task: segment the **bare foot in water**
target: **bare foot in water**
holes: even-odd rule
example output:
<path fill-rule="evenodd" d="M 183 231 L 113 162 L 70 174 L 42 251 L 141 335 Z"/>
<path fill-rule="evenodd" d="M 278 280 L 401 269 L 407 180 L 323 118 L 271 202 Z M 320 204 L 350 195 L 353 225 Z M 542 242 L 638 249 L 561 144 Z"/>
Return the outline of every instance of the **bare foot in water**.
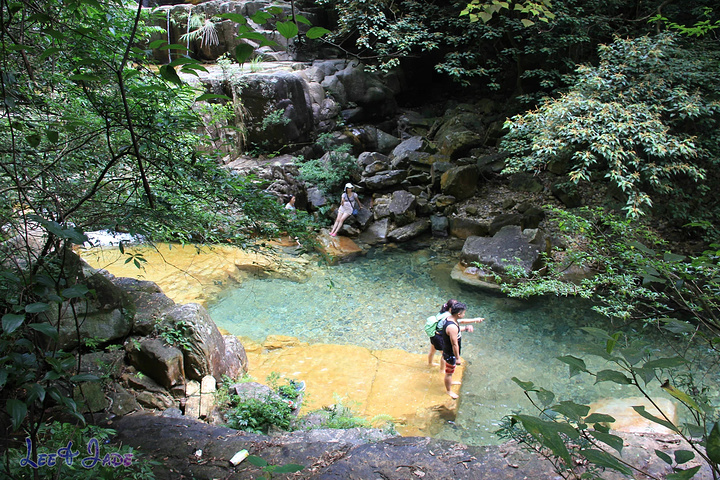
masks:
<path fill-rule="evenodd" d="M 458 394 L 453 393 L 455 392 L 449 391 L 447 393 L 451 398 L 456 399 L 458 398 Z"/>
<path fill-rule="evenodd" d="M 437 363 L 433 362 L 434 363 L 430 363 L 429 366 L 438 366 L 441 364 Z"/>

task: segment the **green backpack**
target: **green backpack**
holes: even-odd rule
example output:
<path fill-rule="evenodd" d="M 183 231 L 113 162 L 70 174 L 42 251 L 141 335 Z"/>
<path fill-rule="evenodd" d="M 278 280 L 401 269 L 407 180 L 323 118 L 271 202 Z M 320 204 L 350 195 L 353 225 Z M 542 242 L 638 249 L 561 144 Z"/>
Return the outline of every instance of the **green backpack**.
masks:
<path fill-rule="evenodd" d="M 433 337 L 437 332 L 439 323 L 447 318 L 450 314 L 450 312 L 444 312 L 437 315 L 433 316 L 427 318 L 424 328 L 425 332 L 428 337 Z"/>

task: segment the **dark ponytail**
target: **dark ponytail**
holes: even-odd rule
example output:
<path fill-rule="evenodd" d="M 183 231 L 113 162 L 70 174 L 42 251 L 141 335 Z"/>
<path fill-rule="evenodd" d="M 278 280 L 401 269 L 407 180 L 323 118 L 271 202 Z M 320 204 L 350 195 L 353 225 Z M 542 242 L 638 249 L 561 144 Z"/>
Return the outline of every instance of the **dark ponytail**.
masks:
<path fill-rule="evenodd" d="M 441 307 L 440 312 L 440 313 L 444 313 L 445 312 L 450 311 L 455 304 L 458 303 L 456 299 L 450 299 Z"/>

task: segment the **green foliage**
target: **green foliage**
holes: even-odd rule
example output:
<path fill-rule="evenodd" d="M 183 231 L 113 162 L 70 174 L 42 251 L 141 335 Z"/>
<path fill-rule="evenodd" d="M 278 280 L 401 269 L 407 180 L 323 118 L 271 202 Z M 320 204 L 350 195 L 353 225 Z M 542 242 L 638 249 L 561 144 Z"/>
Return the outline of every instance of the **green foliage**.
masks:
<path fill-rule="evenodd" d="M 260 467 L 263 472 L 262 476 L 258 477 L 258 479 L 271 479 L 274 474 L 293 473 L 301 471 L 305 468 L 303 465 L 296 464 L 272 465 L 262 458 L 254 455 L 249 455 L 247 458 L 248 462 L 258 467 Z"/>
<path fill-rule="evenodd" d="M 426 0 L 404 0 L 392 2 L 372 2 L 361 0 L 322 0 L 317 3 L 333 9 L 339 24 L 329 39 L 364 62 L 385 70 L 395 67 L 404 58 L 433 58 L 436 71 L 463 85 L 484 87 L 491 90 L 516 91 L 525 101 L 532 102 L 538 90 L 547 92 L 563 86 L 563 75 L 572 70 L 575 64 L 592 58 L 595 43 L 611 41 L 613 35 L 640 35 L 648 33 L 650 27 L 644 22 L 637 21 L 637 17 L 648 15 L 657 7 L 652 2 L 643 0 L 633 5 L 617 0 L 571 0 L 539 1 L 495 1 L 487 2 L 460 0 L 437 2 Z M 671 5 L 662 10 L 670 14 L 685 10 Z"/>
<path fill-rule="evenodd" d="M 359 169 L 356 158 L 349 153 L 352 147 L 347 144 L 339 145 L 333 144 L 331 134 L 321 134 L 316 143 L 321 146 L 326 153 L 323 157 L 316 159 L 303 159 L 299 161 L 301 178 L 305 181 L 317 186 L 325 195 L 341 191 L 344 184 L 358 173 Z"/>
<path fill-rule="evenodd" d="M 257 433 L 262 433 L 266 434 L 271 427 L 278 428 L 282 430 L 289 430 L 293 416 L 291 407 L 287 401 L 278 396 L 270 395 L 263 399 L 250 398 L 243 401 L 232 402 L 235 404 L 225 413 L 226 424 L 231 428 Z"/>
<path fill-rule="evenodd" d="M 190 334 L 190 325 L 183 321 L 180 321 L 174 324 L 163 323 L 158 326 L 159 335 L 166 343 L 186 350 L 190 350 L 192 346 L 189 336 Z"/>
<path fill-rule="evenodd" d="M 713 165 L 718 157 L 717 136 L 707 130 L 720 119 L 720 74 L 716 67 L 720 52 L 679 46 L 673 37 L 664 35 L 630 40 L 617 39 L 612 45 L 600 47 L 601 62 L 597 67 L 585 66 L 578 67 L 573 87 L 558 99 L 549 99 L 538 109 L 511 118 L 504 126 L 509 130 L 500 147 L 510 153 L 507 172 L 545 170 L 551 162 L 570 162 L 570 182 L 576 184 L 604 179 L 625 196 L 627 217 L 636 218 L 648 212 L 658 198 L 670 206 L 671 214 L 685 223 L 716 218 L 717 212 L 707 210 L 708 184 L 716 180 Z"/>
<path fill-rule="evenodd" d="M 0 216 L 3 224 L 0 249 L 0 386 L 6 436 L 27 436 L 37 446 L 41 429 L 50 415 L 85 421 L 69 394 L 77 383 L 98 380 L 78 371 L 82 359 L 58 348 L 58 318 L 75 327 L 78 338 L 83 315 L 93 294 L 72 248 L 87 241 L 84 230 L 106 228 L 144 234 L 147 238 L 186 242 L 230 240 L 242 245 L 250 237 L 295 228 L 283 209 L 255 178 L 238 178 L 222 169 L 202 127 L 202 118 L 194 108 L 196 100 L 216 99 L 181 83 L 178 73 L 192 73 L 203 68 L 198 62 L 182 56 L 161 67 L 158 75 L 144 68 L 148 52 L 134 46 L 145 43 L 156 28 L 145 26 L 150 15 L 138 5 L 134 11 L 121 2 L 50 1 L 40 6 L 25 2 L 0 5 L 3 20 L 0 85 L 0 100 L 4 107 L 0 123 Z M 141 268 L 144 258 L 130 254 L 126 260 Z M 96 339 L 74 338 L 76 344 L 93 346 Z M 172 341 L 183 341 L 178 331 L 165 332 Z M 162 47 L 163 42 L 151 42 L 149 49 Z"/>
<path fill-rule="evenodd" d="M 344 429 L 361 428 L 380 428 L 391 434 L 396 434 L 394 421 L 391 416 L 382 414 L 376 416 L 369 420 L 356 413 L 357 407 L 357 403 L 350 402 L 335 395 L 335 404 L 324 407 L 320 410 L 313 412 L 320 416 L 322 420 L 314 428 Z"/>
<path fill-rule="evenodd" d="M 291 430 L 293 421 L 295 417 L 293 411 L 300 407 L 299 400 L 302 393 L 299 383 L 293 380 L 287 380 L 285 384 L 278 385 L 279 375 L 274 371 L 267 379 L 272 390 L 263 398 L 252 398 L 241 399 L 237 394 L 229 392 L 226 399 L 222 396 L 227 407 L 224 416 L 228 426 L 235 429 L 259 433 L 268 433 L 268 429 L 275 428 L 283 430 Z"/>
<path fill-rule="evenodd" d="M 4 477 L 18 480 L 39 478 L 48 480 L 59 478 L 70 480 L 118 479 L 151 480 L 155 478 L 151 467 L 158 465 L 157 462 L 144 458 L 132 448 L 126 445 L 108 444 L 115 434 L 114 430 L 95 426 L 80 426 L 56 421 L 40 427 L 35 445 L 39 454 L 53 454 L 72 443 L 69 450 L 79 454 L 72 459 L 72 465 L 66 460 L 57 458 L 53 466 L 47 465 L 34 469 L 28 464 L 20 463 L 28 459 L 27 444 L 17 448 L 13 447 L 0 454 L 0 472 Z"/>
<path fill-rule="evenodd" d="M 658 22 L 665 26 L 670 30 L 675 31 L 682 35 L 702 37 L 709 34 L 714 30 L 720 28 L 720 20 L 713 20 L 713 10 L 709 7 L 703 8 L 701 16 L 702 20 L 698 20 L 694 25 L 690 26 L 683 25 L 670 21 L 668 18 L 658 14 L 650 19 L 649 22 Z"/>
<path fill-rule="evenodd" d="M 703 460 L 712 470 L 714 475 L 720 474 L 717 440 L 717 421 L 719 414 L 717 407 L 707 396 L 709 386 L 698 383 L 693 374 L 689 350 L 682 350 L 683 354 L 677 356 L 654 358 L 652 353 L 656 348 L 644 343 L 633 343 L 619 332 L 612 334 L 599 329 L 585 328 L 587 332 L 600 341 L 600 345 L 595 344 L 590 353 L 603 359 L 609 367 L 593 372 L 582 359 L 571 356 L 557 357 L 561 361 L 568 364 L 570 376 L 585 374 L 595 378 L 595 382 L 609 382 L 632 387 L 651 403 L 657 407 L 648 387 L 655 383 L 660 384 L 661 388 L 685 407 L 691 420 L 680 424 L 673 423 L 668 411 L 649 412 L 642 406 L 633 407 L 639 415 L 676 433 L 686 441 L 692 450 L 677 449 L 672 457 L 661 451 L 655 451 L 659 458 L 673 466 L 674 474 L 668 478 L 691 478 L 701 467 L 685 467 L 687 462 L 697 457 Z M 608 432 L 615 418 L 601 412 L 590 413 L 590 407 L 569 401 L 556 402 L 554 394 L 529 382 L 513 378 L 537 411 L 537 415 L 515 414 L 505 419 L 501 429 L 497 433 L 503 438 L 516 440 L 531 450 L 549 459 L 563 478 L 601 478 L 603 469 L 611 469 L 626 475 L 632 474 L 634 469 L 621 456 L 624 443 L 622 438 Z"/>
<path fill-rule="evenodd" d="M 261 128 L 264 130 L 268 129 L 274 126 L 283 126 L 288 124 L 291 120 L 284 115 L 284 110 L 279 109 L 270 113 L 264 117 L 262 123 Z"/>
<path fill-rule="evenodd" d="M 238 242 L 259 233 L 276 233 L 273 222 L 285 223 L 282 211 L 268 195 L 261 193 L 263 185 L 254 180 L 236 177 L 221 169 L 202 126 L 201 113 L 193 108 L 196 98 L 209 99 L 178 80 L 177 71 L 190 73 L 203 68 L 198 62 L 182 57 L 163 67 L 159 76 L 141 68 L 130 68 L 131 62 L 141 65 L 146 61 L 146 52 L 132 47 L 134 42 L 146 39 L 152 29 L 144 27 L 142 11 L 138 19 L 120 3 L 107 3 L 100 10 L 84 2 L 73 2 L 53 11 L 52 23 L 26 12 L 27 20 L 20 22 L 21 15 L 7 14 L 9 31 L 18 30 L 13 38 L 23 38 L 24 49 L 3 49 L 7 70 L 15 73 L 4 76 L 3 102 L 9 107 L 0 121 L 0 148 L 4 169 L 0 171 L 0 189 L 4 206 L 22 206 L 25 212 L 46 212 L 42 215 L 61 224 L 69 220 L 80 229 L 107 227 L 142 234 L 151 239 L 212 242 L 232 238 Z M 21 232 L 28 219 L 8 209 L 6 217 L 15 220 L 8 233 Z M 84 18 L 83 32 L 76 32 L 76 18 Z M 152 49 L 163 43 L 153 42 Z"/>
<path fill-rule="evenodd" d="M 702 255 L 695 257 L 676 255 L 667 250 L 668 246 L 649 229 L 597 208 L 583 208 L 574 213 L 550 208 L 549 222 L 560 232 L 561 240 L 566 247 L 562 250 L 557 250 L 547 257 L 547 268 L 544 275 L 518 273 L 514 281 L 505 285 L 505 291 L 511 296 L 522 297 L 547 294 L 576 296 L 593 300 L 599 313 L 623 323 L 638 322 L 675 333 L 694 333 L 698 325 L 714 334 L 720 334 L 720 248 L 716 245 Z M 589 278 L 573 283 L 563 281 L 563 274 L 572 265 L 593 274 Z"/>
<path fill-rule="evenodd" d="M 609 366 L 597 371 L 590 368 L 582 358 L 567 354 L 557 358 L 569 366 L 569 376 L 591 375 L 595 382 L 610 382 L 632 388 L 652 402 L 657 391 L 649 388 L 653 383 L 685 408 L 687 421 L 681 424 L 674 424 L 666 413 L 651 413 L 640 407 L 635 408 L 638 414 L 681 435 L 691 446 L 694 455 L 707 463 L 718 475 L 718 459 L 702 448 L 715 443 L 718 434 L 714 428 L 720 414 L 712 394 L 714 387 L 707 372 L 697 375 L 697 366 L 712 370 L 717 367 L 720 326 L 720 245 L 712 245 L 710 250 L 696 257 L 673 254 L 651 230 L 598 209 L 584 208 L 575 213 L 551 210 L 550 221 L 564 236 L 560 242 L 567 248 L 550 253 L 545 276 L 524 275 L 518 272 L 515 281 L 505 285 L 505 290 L 512 296 L 523 297 L 546 294 L 574 295 L 592 300 L 598 312 L 625 325 L 648 329 L 660 336 L 650 344 L 632 340 L 619 332 L 609 333 L 601 329 L 587 327 L 582 329 L 601 343 L 588 349 L 589 353 L 606 361 Z M 612 419 L 587 416 L 587 407 L 564 402 L 556 403 L 554 394 L 529 382 L 514 379 L 539 412 L 538 416 L 515 415 L 508 419 L 501 435 L 514 438 L 552 460 L 559 472 L 565 469 L 567 478 L 597 478 L 602 467 L 624 472 L 628 466 L 606 447 L 621 452 L 622 441 L 608 434 L 606 424 Z M 676 478 L 691 478 L 698 469 L 683 467 L 692 455 L 681 450 L 672 457 L 657 454 L 674 467 Z M 592 277 L 574 283 L 563 282 L 563 273 L 571 264 L 592 273 Z M 658 356 L 661 337 L 668 337 L 675 353 Z M 585 473 L 576 466 L 589 462 L 593 470 Z"/>
<path fill-rule="evenodd" d="M 548 23 L 555 18 L 555 14 L 551 10 L 551 0 L 542 0 L 537 2 L 529 0 L 513 2 L 512 0 L 508 1 L 503 1 L 495 0 L 483 3 L 479 0 L 472 0 L 461 13 L 461 15 L 468 15 L 472 23 L 481 20 L 486 23 L 490 21 L 493 16 L 505 10 L 510 10 L 519 12 L 530 17 L 521 19 L 521 23 L 526 27 L 534 26 L 533 18 L 543 22 Z"/>

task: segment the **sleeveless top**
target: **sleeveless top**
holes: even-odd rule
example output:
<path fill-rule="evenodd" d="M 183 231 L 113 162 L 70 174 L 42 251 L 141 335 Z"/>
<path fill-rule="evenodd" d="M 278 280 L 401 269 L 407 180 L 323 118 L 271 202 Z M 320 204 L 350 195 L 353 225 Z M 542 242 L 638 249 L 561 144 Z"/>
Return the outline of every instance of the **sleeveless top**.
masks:
<path fill-rule="evenodd" d="M 453 356 L 455 355 L 450 337 L 449 336 L 446 331 L 448 325 L 452 324 L 458 327 L 457 341 L 458 339 L 458 353 L 460 353 L 461 347 L 461 330 L 459 324 L 452 321 L 446 318 L 442 327 L 441 332 L 443 340 L 443 355 L 447 357 Z"/>

